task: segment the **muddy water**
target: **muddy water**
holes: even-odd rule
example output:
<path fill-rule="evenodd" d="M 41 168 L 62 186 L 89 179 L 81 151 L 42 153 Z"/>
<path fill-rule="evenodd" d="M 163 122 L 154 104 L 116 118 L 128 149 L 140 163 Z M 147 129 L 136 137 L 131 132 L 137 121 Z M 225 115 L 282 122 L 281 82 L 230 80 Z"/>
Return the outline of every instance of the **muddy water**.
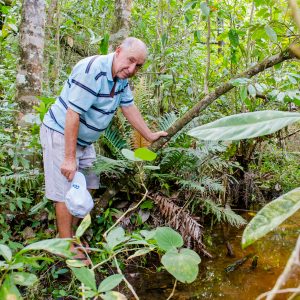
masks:
<path fill-rule="evenodd" d="M 230 228 L 227 233 L 227 238 L 230 242 L 234 251 L 235 257 L 231 258 L 227 256 L 227 250 L 220 232 L 211 233 L 212 241 L 212 245 L 209 250 L 214 257 L 213 259 L 207 259 L 203 258 L 200 266 L 199 275 L 196 281 L 191 284 L 177 284 L 176 291 L 172 299 L 182 300 L 189 299 L 207 299 L 246 300 L 254 300 L 258 295 L 271 289 L 282 271 L 295 245 L 297 237 L 300 233 L 300 212 L 292 217 L 276 230 L 246 249 L 242 251 L 240 244 L 243 229 L 238 229 Z M 131 279 L 141 300 L 163 300 L 167 299 L 171 292 L 173 287 L 174 279 L 165 272 L 154 272 L 146 269 L 141 273 L 131 274 Z M 248 254 L 254 254 L 258 256 L 258 263 L 255 269 L 251 268 L 252 259 L 251 258 L 236 270 L 229 273 L 225 272 L 225 268 L 229 265 L 246 256 Z M 294 284 L 299 285 L 300 281 L 300 275 L 298 278 L 294 276 Z M 286 295 L 275 299 L 287 299 Z"/>

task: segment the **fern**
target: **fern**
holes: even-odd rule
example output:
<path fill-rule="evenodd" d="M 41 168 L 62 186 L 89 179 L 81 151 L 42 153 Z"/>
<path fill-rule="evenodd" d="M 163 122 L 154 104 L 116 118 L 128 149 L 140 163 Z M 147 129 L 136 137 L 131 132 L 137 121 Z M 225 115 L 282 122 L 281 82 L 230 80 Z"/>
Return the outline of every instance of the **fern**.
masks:
<path fill-rule="evenodd" d="M 122 160 L 116 160 L 112 159 L 102 156 L 97 156 L 96 162 L 94 163 L 93 170 L 96 174 L 101 175 L 99 174 L 113 175 L 119 178 L 120 177 L 124 174 L 124 170 L 129 167 L 129 165 L 126 161 Z"/>
<path fill-rule="evenodd" d="M 182 188 L 183 189 L 192 190 L 196 190 L 202 192 L 206 191 L 205 190 L 204 186 L 201 183 L 192 181 L 190 180 L 179 180 L 179 184 Z"/>
<path fill-rule="evenodd" d="M 158 119 L 158 126 L 160 130 L 166 130 L 173 125 L 178 118 L 174 112 L 170 112 L 172 113 L 167 113 L 163 116 Z"/>
<path fill-rule="evenodd" d="M 117 130 L 111 128 L 111 127 L 112 126 L 108 127 L 103 135 L 102 134 L 101 140 L 103 144 L 107 146 L 113 156 L 119 159 L 123 159 L 123 155 L 121 153 L 121 149 L 126 148 L 128 147 L 126 141 L 122 139 L 122 138 Z"/>
<path fill-rule="evenodd" d="M 222 221 L 227 222 L 233 226 L 238 227 L 239 227 L 246 224 L 246 220 L 239 215 L 235 213 L 231 210 L 230 206 L 225 208 L 220 205 L 216 204 L 216 203 L 209 199 L 202 199 L 203 203 L 203 210 L 204 214 L 211 214 L 216 218 L 218 222 Z"/>

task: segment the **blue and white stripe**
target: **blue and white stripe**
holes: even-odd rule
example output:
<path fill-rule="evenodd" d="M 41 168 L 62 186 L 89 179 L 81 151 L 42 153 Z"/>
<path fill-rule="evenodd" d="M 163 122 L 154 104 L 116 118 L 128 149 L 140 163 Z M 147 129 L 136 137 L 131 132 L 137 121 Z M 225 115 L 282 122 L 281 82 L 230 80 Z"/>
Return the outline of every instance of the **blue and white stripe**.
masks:
<path fill-rule="evenodd" d="M 117 79 L 115 90 L 114 97 L 111 97 L 110 93 L 114 83 L 112 76 L 111 70 L 114 53 L 103 56 L 95 56 L 86 58 L 80 61 L 74 68 L 71 74 L 66 82 L 60 95 L 55 103 L 50 108 L 43 121 L 46 126 L 58 132 L 64 134 L 65 121 L 67 108 L 70 108 L 80 115 L 80 123 L 78 137 L 78 144 L 85 146 L 90 144 L 98 139 L 108 126 L 112 119 L 116 111 L 119 106 L 128 106 L 133 104 L 133 97 L 127 80 Z"/>

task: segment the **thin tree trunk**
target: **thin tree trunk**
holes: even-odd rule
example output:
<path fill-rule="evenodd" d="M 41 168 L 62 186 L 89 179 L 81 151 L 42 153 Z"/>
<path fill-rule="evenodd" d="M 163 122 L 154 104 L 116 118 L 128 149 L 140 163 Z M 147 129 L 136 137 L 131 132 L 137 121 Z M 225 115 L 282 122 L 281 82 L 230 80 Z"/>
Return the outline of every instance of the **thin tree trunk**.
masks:
<path fill-rule="evenodd" d="M 115 21 L 114 25 L 112 29 L 112 33 L 110 37 L 110 51 L 114 51 L 117 46 L 127 37 L 128 37 L 130 29 L 131 14 L 132 4 L 132 0 L 115 0 Z"/>
<path fill-rule="evenodd" d="M 42 74 L 43 70 L 42 66 L 43 62 L 44 38 L 45 32 L 45 19 L 46 15 L 45 10 L 45 4 L 44 0 L 24 0 L 22 8 L 22 18 L 20 28 L 20 63 L 16 80 L 17 86 L 17 94 L 16 99 L 19 104 L 22 113 L 26 113 L 32 111 L 32 106 L 38 102 L 37 96 L 41 94 L 42 88 Z"/>
<path fill-rule="evenodd" d="M 51 0 L 48 8 L 47 15 L 47 21 L 45 33 L 45 42 L 46 46 L 45 49 L 49 49 L 51 47 L 49 47 L 54 36 L 53 37 L 53 32 L 55 32 L 54 23 L 55 14 L 57 13 L 58 0 Z M 44 67 L 43 78 L 45 90 L 50 94 L 51 89 L 50 85 L 50 81 L 49 74 L 51 73 L 50 70 L 51 66 L 50 65 L 50 50 L 44 52 Z"/>
<path fill-rule="evenodd" d="M 210 62 L 210 46 L 211 30 L 210 13 L 209 14 L 207 17 L 207 39 L 206 43 L 207 51 L 206 68 L 204 79 L 204 93 L 207 95 L 209 92 L 209 80 Z M 207 6 L 209 6 L 209 1 L 207 0 L 206 1 Z"/>
<path fill-rule="evenodd" d="M 207 95 L 202 98 L 198 103 L 189 110 L 168 129 L 168 136 L 160 139 L 152 144 L 151 148 L 155 151 L 159 149 L 168 141 L 180 130 L 192 120 L 199 115 L 200 112 L 202 111 L 214 101 L 222 95 L 234 88 L 234 86 L 231 81 L 232 79 L 237 78 L 250 78 L 267 69 L 277 64 L 289 59 L 292 59 L 294 56 L 289 48 L 284 51 L 280 53 L 267 58 L 261 62 L 255 65 L 244 72 L 239 74 L 230 80 L 216 88 L 216 89 Z"/>

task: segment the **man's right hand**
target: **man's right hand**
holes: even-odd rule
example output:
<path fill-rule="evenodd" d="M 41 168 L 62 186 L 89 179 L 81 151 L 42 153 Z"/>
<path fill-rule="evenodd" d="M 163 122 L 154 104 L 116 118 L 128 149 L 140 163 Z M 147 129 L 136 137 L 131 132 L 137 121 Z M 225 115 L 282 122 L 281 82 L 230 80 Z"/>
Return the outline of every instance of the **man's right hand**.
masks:
<path fill-rule="evenodd" d="M 72 181 L 76 171 L 77 171 L 77 166 L 76 159 L 65 159 L 62 164 L 61 167 L 61 173 L 66 177 L 68 181 Z"/>

